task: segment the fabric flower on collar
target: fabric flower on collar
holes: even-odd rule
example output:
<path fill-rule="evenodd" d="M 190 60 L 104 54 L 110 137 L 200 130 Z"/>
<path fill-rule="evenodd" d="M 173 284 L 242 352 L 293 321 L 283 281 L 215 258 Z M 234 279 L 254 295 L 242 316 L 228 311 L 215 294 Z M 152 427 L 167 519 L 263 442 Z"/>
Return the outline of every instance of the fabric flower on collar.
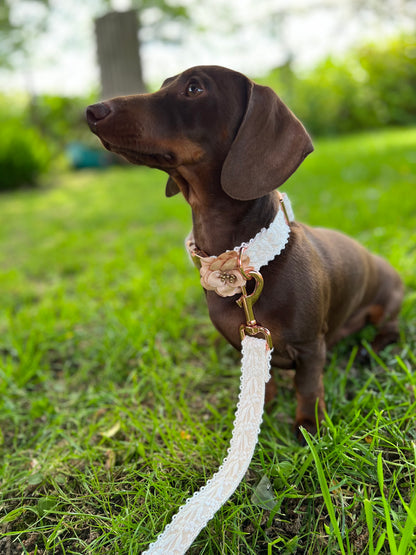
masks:
<path fill-rule="evenodd" d="M 228 251 L 218 256 L 200 257 L 201 266 L 200 270 L 201 280 L 201 285 L 207 290 L 214 291 L 219 295 L 223 297 L 232 296 L 241 292 L 241 287 L 246 285 L 246 281 L 240 271 L 238 261 L 239 254 L 235 251 Z M 250 261 L 248 255 L 243 255 L 241 259 L 241 265 L 246 273 L 254 268 L 248 266 Z"/>

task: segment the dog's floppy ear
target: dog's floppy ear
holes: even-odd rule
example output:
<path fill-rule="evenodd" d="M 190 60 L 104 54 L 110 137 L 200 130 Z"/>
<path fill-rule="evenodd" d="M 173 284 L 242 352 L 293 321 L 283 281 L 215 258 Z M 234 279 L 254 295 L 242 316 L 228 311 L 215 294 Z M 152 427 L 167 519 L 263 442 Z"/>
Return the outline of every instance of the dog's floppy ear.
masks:
<path fill-rule="evenodd" d="M 169 177 L 167 182 L 166 185 L 165 193 L 166 197 L 171 197 L 179 193 L 181 191 L 180 190 L 175 181 L 170 177 Z"/>
<path fill-rule="evenodd" d="M 245 115 L 223 165 L 221 177 L 222 188 L 231 197 L 238 200 L 251 200 L 265 195 L 272 191 L 289 178 L 307 155 L 313 151 L 312 142 L 304 127 L 289 109 L 270 88 L 261 86 L 249 81 L 249 95 Z"/>

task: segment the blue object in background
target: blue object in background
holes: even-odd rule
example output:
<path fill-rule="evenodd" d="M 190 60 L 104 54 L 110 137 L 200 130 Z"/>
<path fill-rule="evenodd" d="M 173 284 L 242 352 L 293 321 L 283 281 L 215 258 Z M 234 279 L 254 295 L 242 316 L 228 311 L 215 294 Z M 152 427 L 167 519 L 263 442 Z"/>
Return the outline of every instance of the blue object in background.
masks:
<path fill-rule="evenodd" d="M 71 142 L 66 149 L 66 153 L 69 159 L 71 165 L 74 169 L 95 168 L 103 168 L 115 163 L 115 158 L 105 151 L 100 149 L 95 149 L 78 142 Z"/>

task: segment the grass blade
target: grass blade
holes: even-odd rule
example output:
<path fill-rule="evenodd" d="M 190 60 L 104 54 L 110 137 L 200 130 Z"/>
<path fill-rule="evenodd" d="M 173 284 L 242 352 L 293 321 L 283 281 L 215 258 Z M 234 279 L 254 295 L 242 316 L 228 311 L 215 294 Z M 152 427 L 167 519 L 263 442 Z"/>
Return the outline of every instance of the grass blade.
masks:
<path fill-rule="evenodd" d="M 388 540 L 391 552 L 392 555 L 397 555 L 398 553 L 397 547 L 393 530 L 391 518 L 390 513 L 390 509 L 389 504 L 385 496 L 384 491 L 384 485 L 383 464 L 382 455 L 383 454 L 379 453 L 377 461 L 377 472 L 379 484 L 383 505 L 385 517 L 387 533 Z"/>
<path fill-rule="evenodd" d="M 302 429 L 302 433 L 310 449 L 313 456 L 317 471 L 319 481 L 322 493 L 328 512 L 332 526 L 336 536 L 341 553 L 345 555 L 345 551 L 343 542 L 336 516 L 334 506 L 333 506 L 330 493 L 323 468 L 316 449 L 310 436 L 306 430 Z"/>
<path fill-rule="evenodd" d="M 413 538 L 413 534 L 416 523 L 416 491 L 415 491 L 409 508 L 404 502 L 403 505 L 406 510 L 408 514 L 403 531 L 402 537 L 400 542 L 398 551 L 399 555 L 406 555 L 408 552 L 408 547 L 410 542 Z"/>
<path fill-rule="evenodd" d="M 364 507 L 365 515 L 367 526 L 369 537 L 368 545 L 369 551 L 369 555 L 374 555 L 375 551 L 373 546 L 374 528 L 374 522 L 372 506 L 371 502 L 367 497 L 364 501 Z"/>

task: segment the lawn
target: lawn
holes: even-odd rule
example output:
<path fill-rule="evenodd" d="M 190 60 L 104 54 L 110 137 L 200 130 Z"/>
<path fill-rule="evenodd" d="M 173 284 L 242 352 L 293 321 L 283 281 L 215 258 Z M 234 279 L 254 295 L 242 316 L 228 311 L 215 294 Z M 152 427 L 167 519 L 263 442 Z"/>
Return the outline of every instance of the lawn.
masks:
<path fill-rule="evenodd" d="M 43 188 L 1 195 L 0 222 L 0 483 L 0 552 L 7 554 L 139 554 L 155 539 L 182 503 L 216 471 L 228 449 L 238 392 L 240 357 L 210 325 L 199 280 L 184 251 L 182 242 L 191 225 L 190 210 L 180 197 L 164 198 L 165 175 L 143 168 L 119 167 L 104 171 L 89 171 L 49 177 Z M 361 368 L 356 362 L 357 345 L 371 338 L 372 329 L 341 343 L 329 354 L 325 377 L 328 416 L 318 435 L 301 447 L 293 436 L 294 393 L 288 373 L 277 372 L 278 398 L 265 418 L 256 452 L 247 475 L 234 495 L 201 532 L 189 553 L 210 554 L 407 554 L 416 552 L 416 473 L 416 127 L 316 141 L 316 150 L 282 189 L 290 195 L 297 219 L 311 224 L 342 229 L 391 261 L 403 276 L 407 289 L 401 317 L 401 341 Z"/>

